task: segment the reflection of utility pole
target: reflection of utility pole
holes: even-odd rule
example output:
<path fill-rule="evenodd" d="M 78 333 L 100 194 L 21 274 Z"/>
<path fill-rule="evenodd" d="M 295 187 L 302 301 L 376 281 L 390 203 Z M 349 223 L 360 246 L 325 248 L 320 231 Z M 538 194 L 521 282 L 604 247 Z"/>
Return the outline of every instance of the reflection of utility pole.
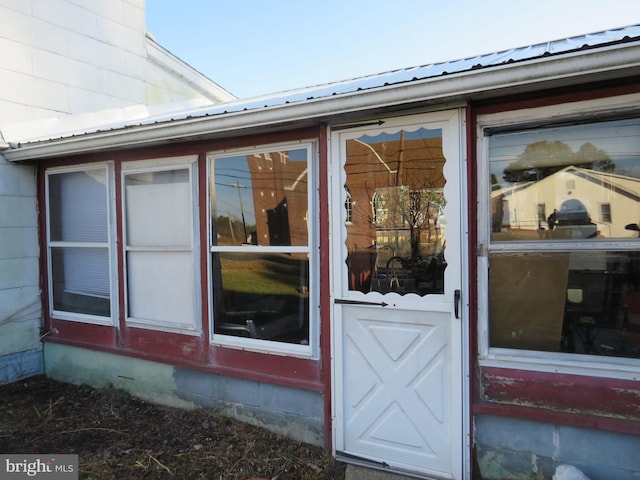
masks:
<path fill-rule="evenodd" d="M 240 189 L 242 188 L 246 188 L 246 186 L 242 185 L 238 182 L 235 183 L 230 186 L 235 186 L 237 189 L 240 207 L 244 233 L 244 239 L 243 243 L 246 242 L 248 237 L 247 234 L 245 219 L 242 200 L 241 195 Z"/>
<path fill-rule="evenodd" d="M 228 221 L 231 234 L 233 243 L 235 246 L 236 241 L 231 215 L 230 211 L 229 213 L 228 211 Z"/>
<path fill-rule="evenodd" d="M 400 136 L 400 142 L 398 156 L 398 166 L 396 170 L 396 175 L 395 186 L 399 186 L 403 184 L 404 180 L 405 179 L 401 177 L 404 175 L 403 166 L 403 155 L 405 147 L 405 131 L 401 129 Z"/>

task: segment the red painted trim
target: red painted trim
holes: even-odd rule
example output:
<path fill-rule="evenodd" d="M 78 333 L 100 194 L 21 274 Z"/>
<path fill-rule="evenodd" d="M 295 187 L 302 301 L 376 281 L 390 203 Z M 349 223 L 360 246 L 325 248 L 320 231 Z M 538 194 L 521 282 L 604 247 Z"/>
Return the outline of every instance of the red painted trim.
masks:
<path fill-rule="evenodd" d="M 45 169 L 39 166 L 36 173 L 38 212 L 38 225 L 39 261 L 39 278 L 41 293 L 41 305 L 43 316 L 43 328 L 47 330 L 51 329 L 51 320 L 49 314 L 49 293 L 48 270 L 47 262 L 48 252 L 46 233 L 46 202 L 45 197 L 46 191 L 45 187 L 46 181 Z"/>
<path fill-rule="evenodd" d="M 640 435 L 640 421 L 636 419 L 620 418 L 609 416 L 603 416 L 580 412 L 559 412 L 542 408 L 538 408 L 526 406 L 517 406 L 505 404 L 500 404 L 488 402 L 482 402 L 473 405 L 472 411 L 473 415 L 489 415 L 507 417 L 577 427 L 609 431 L 627 434 Z"/>
<path fill-rule="evenodd" d="M 480 386 L 477 358 L 472 352 L 478 352 L 479 345 L 478 338 L 478 317 L 479 293 L 477 289 L 478 283 L 478 202 L 478 165 L 477 142 L 477 113 L 473 105 L 469 105 L 466 110 L 467 116 L 466 132 L 467 136 L 467 152 L 468 196 L 467 200 L 469 241 L 468 263 L 469 285 L 469 341 L 470 363 L 469 367 L 470 379 L 470 394 L 472 403 L 479 398 Z"/>
<path fill-rule="evenodd" d="M 282 385 L 325 393 L 325 385 L 330 382 L 329 314 L 328 297 L 321 306 L 321 347 L 322 360 L 256 352 L 210 345 L 208 255 L 208 226 L 206 158 L 207 152 L 252 146 L 320 139 L 319 180 L 326 201 L 326 179 L 323 175 L 326 171 L 326 130 L 323 126 L 263 135 L 204 142 L 177 144 L 119 152 L 112 152 L 70 157 L 42 162 L 48 167 L 114 160 L 115 190 L 115 210 L 118 282 L 118 327 L 104 327 L 78 322 L 54 321 L 61 333 L 46 339 L 48 341 L 151 360 L 184 368 L 191 368 L 217 374 Z M 199 293 L 202 302 L 201 335 L 193 336 L 127 326 L 124 236 L 123 231 L 122 162 L 156 158 L 161 158 L 198 154 L 197 175 L 199 194 L 200 249 L 198 253 L 201 269 L 201 283 Z M 321 278 L 328 279 L 328 231 L 326 206 L 320 206 L 325 225 L 320 227 L 321 241 Z M 39 167 L 39 199 L 44 206 L 44 168 Z M 46 254 L 40 262 L 46 289 Z M 46 215 L 41 208 L 40 223 L 42 232 L 46 223 Z M 328 296 L 328 283 L 320 286 L 322 296 Z M 41 247 L 46 251 L 46 238 L 41 236 Z M 325 404 L 325 411 L 330 407 L 330 402 Z M 49 322 L 47 312 L 44 321 Z"/>
<path fill-rule="evenodd" d="M 576 411 L 598 415 L 615 415 L 640 420 L 640 381 L 624 380 L 586 376 L 489 367 L 481 367 L 482 393 L 481 400 L 512 404 L 533 406 L 563 412 Z"/>
<path fill-rule="evenodd" d="M 468 348 L 468 352 L 477 352 L 477 329 L 472 327 L 476 324 L 472 320 L 477 318 L 472 312 L 477 312 L 477 290 L 471 286 L 477 285 L 477 222 L 471 220 L 477 218 L 477 175 L 476 147 L 474 142 L 475 118 L 471 107 L 467 106 L 465 110 L 466 158 L 467 193 L 466 197 L 467 219 L 467 235 L 468 255 L 467 259 L 468 271 L 468 283 L 465 287 L 468 304 L 469 318 L 467 318 L 469 335 L 468 344 L 463 343 L 463 348 Z M 467 400 L 469 407 L 473 404 L 474 393 L 478 387 L 477 376 L 473 374 L 474 370 L 474 356 L 469 354 L 469 390 Z M 474 439 L 474 424 L 472 415 L 469 415 L 468 431 L 470 438 Z M 469 446 L 469 458 L 473 458 L 473 440 Z"/>
<path fill-rule="evenodd" d="M 68 321 L 56 319 L 50 319 L 51 328 L 58 331 L 46 337 L 46 341 L 52 341 L 57 343 L 80 342 L 84 344 L 106 348 L 115 348 L 118 342 L 117 335 L 117 330 L 111 326 L 98 325 L 74 321 Z"/>
<path fill-rule="evenodd" d="M 613 82 L 609 81 L 580 87 L 568 87 L 560 89 L 548 90 L 505 98 L 495 99 L 475 103 L 476 109 L 474 116 L 528 108 L 532 108 L 610 97 L 640 92 L 640 77 L 621 80 Z"/>
<path fill-rule="evenodd" d="M 206 151 L 208 152 L 259 146 L 280 143 L 286 143 L 300 141 L 309 139 L 312 140 L 316 139 L 322 134 L 323 126 L 312 127 L 266 134 L 254 135 L 236 137 L 204 142 L 193 144 L 197 149 Z"/>
<path fill-rule="evenodd" d="M 207 164 L 207 158 L 206 153 L 201 153 L 198 159 L 197 170 L 199 213 L 200 252 L 198 252 L 200 263 L 200 291 L 202 328 L 201 345 L 202 356 L 200 361 L 206 361 L 208 341 L 210 337 L 209 283 L 208 260 L 209 256 L 208 213 L 208 200 L 207 195 L 208 187 Z"/>
<path fill-rule="evenodd" d="M 480 367 L 477 359 L 479 314 L 478 309 L 478 292 L 476 288 L 469 295 L 472 413 L 500 415 L 636 434 L 640 433 L 640 382 L 586 376 L 557 374 L 523 370 Z M 468 156 L 469 196 L 468 202 L 470 243 L 469 252 L 469 275 L 470 285 L 478 285 L 478 259 L 477 230 L 478 218 L 477 205 L 479 201 L 477 186 L 477 167 L 478 160 L 476 126 L 479 115 L 603 98 L 640 92 L 640 78 L 575 87 L 484 101 L 470 106 L 467 118 L 467 152 Z"/>
<path fill-rule="evenodd" d="M 125 245 L 123 229 L 123 219 L 124 215 L 123 210 L 122 191 L 122 173 L 121 162 L 115 162 L 114 166 L 115 186 L 114 185 L 115 207 L 116 241 L 115 254 L 117 257 L 118 312 L 116 312 L 118 325 L 119 341 L 119 345 L 126 345 L 127 341 L 126 319 L 127 315 L 126 294 L 126 287 L 124 279 L 126 278 L 125 267 Z"/>
<path fill-rule="evenodd" d="M 321 127 L 309 127 L 286 131 L 255 135 L 243 135 L 237 132 L 235 137 L 202 141 L 173 142 L 158 146 L 94 153 L 88 153 L 57 158 L 41 160 L 39 164 L 49 167 L 74 165 L 86 163 L 92 163 L 113 160 L 123 162 L 191 155 L 205 154 L 209 152 L 281 143 L 294 142 L 301 140 L 318 138 Z"/>
<path fill-rule="evenodd" d="M 306 359 L 265 353 L 236 350 L 228 348 L 218 347 L 212 349 L 213 355 L 213 364 L 222 370 L 237 372 L 236 376 L 244 378 L 251 375 L 261 374 L 270 377 L 277 377 L 283 380 L 287 379 L 291 385 L 296 386 L 300 383 L 306 383 L 314 385 L 321 385 L 321 378 L 319 368 L 319 362 L 313 359 Z"/>
<path fill-rule="evenodd" d="M 83 335 L 82 339 L 72 340 L 50 337 L 44 339 L 48 342 L 82 348 L 172 365 L 178 368 L 191 369 L 218 375 L 230 376 L 252 381 L 267 383 L 317 392 L 322 392 L 323 386 L 320 381 L 314 381 L 309 373 L 314 367 L 317 371 L 317 362 L 313 360 L 286 357 L 288 366 L 284 368 L 273 359 L 276 355 L 227 349 L 219 346 L 216 351 L 225 365 L 213 365 L 185 360 L 180 357 L 169 358 L 165 355 L 150 351 L 135 350 L 123 347 L 112 347 L 87 341 L 87 337 Z M 283 371 L 294 374 L 293 376 L 287 377 L 282 376 Z M 221 351 L 226 351 L 226 355 L 220 355 Z M 234 366 L 234 359 L 238 361 Z"/>
<path fill-rule="evenodd" d="M 319 154 L 317 171 L 319 176 L 318 184 L 319 196 L 319 253 L 320 283 L 319 287 L 320 309 L 320 344 L 321 366 L 321 380 L 324 386 L 324 421 L 325 431 L 324 440 L 326 449 L 331 451 L 333 440 L 331 432 L 333 431 L 332 418 L 332 375 L 331 352 L 331 320 L 330 273 L 330 244 L 329 239 L 330 224 L 329 207 L 328 136 L 327 129 L 323 128 L 320 133 L 318 146 Z"/>
<path fill-rule="evenodd" d="M 139 328 L 128 326 L 126 329 L 126 348 L 135 351 L 141 351 L 158 356 L 160 358 L 179 358 L 185 361 L 199 362 L 201 357 L 201 347 L 200 336 L 156 331 L 158 330 Z"/>

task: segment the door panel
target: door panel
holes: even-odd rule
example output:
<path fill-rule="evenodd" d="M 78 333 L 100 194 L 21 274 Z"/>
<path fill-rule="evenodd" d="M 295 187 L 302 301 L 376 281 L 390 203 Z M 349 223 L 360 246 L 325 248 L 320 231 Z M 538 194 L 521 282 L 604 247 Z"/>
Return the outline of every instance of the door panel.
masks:
<path fill-rule="evenodd" d="M 457 290 L 461 289 L 462 270 L 461 213 L 461 118 L 458 110 L 384 121 L 384 125 L 341 132 L 332 138 L 333 171 L 332 192 L 333 231 L 341 233 L 333 237 L 334 261 L 332 270 L 334 345 L 334 444 L 339 457 L 415 475 L 442 478 L 462 478 L 463 439 L 461 321 L 457 316 Z"/>
<path fill-rule="evenodd" d="M 393 463 L 404 468 L 429 464 L 434 470 L 447 471 L 450 467 L 451 438 L 448 431 L 453 413 L 448 399 L 451 379 L 447 373 L 450 362 L 451 350 L 448 342 L 450 317 L 448 313 L 433 313 L 426 320 L 424 312 L 395 310 L 392 314 L 396 321 L 389 322 L 389 311 L 384 308 L 345 306 L 342 314 L 350 320 L 346 323 L 343 340 L 345 378 L 350 380 L 344 391 L 345 450 L 367 456 L 376 461 L 389 463 L 390 451 L 394 457 Z"/>

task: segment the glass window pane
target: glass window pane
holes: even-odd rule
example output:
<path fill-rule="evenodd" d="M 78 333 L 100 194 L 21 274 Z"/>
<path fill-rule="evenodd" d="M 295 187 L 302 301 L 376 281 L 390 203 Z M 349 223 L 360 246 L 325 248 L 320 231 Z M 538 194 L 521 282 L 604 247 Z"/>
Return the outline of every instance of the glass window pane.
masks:
<path fill-rule="evenodd" d="M 308 168 L 307 149 L 289 150 L 213 159 L 211 163 L 211 188 L 213 245 L 225 246 L 248 244 L 264 246 L 306 246 L 308 242 Z"/>
<path fill-rule="evenodd" d="M 309 263 L 307 254 L 267 254 L 239 252 L 235 253 L 212 253 L 215 333 L 308 345 L 309 340 Z"/>
<path fill-rule="evenodd" d="M 99 168 L 84 171 L 50 174 L 48 178 L 49 228 L 51 241 L 84 242 L 108 242 L 108 221 L 106 177 L 106 169 Z"/>
<path fill-rule="evenodd" d="M 627 239 L 636 237 L 640 220 L 640 118 L 494 134 L 489 138 L 491 197 L 491 241 L 536 240 Z M 541 214 L 541 204 L 544 208 L 544 219 Z"/>
<path fill-rule="evenodd" d="M 110 317 L 110 288 L 109 253 L 107 248 L 65 248 L 51 248 L 51 260 L 53 303 L 54 310 Z"/>
<path fill-rule="evenodd" d="M 127 243 L 130 246 L 174 246 L 191 247 L 191 214 L 192 210 L 190 181 L 188 169 L 175 170 L 159 171 L 131 174 L 125 175 Z"/>
<path fill-rule="evenodd" d="M 548 253 L 494 253 L 490 254 L 489 295 L 490 347 L 496 347 L 623 357 L 640 358 L 640 255 L 636 252 L 588 251 L 582 252 Z"/>
<path fill-rule="evenodd" d="M 348 289 L 364 292 L 369 291 L 425 294 L 432 293 L 443 293 L 445 261 L 445 227 L 444 210 L 446 203 L 444 196 L 445 179 L 443 173 L 445 159 L 442 147 L 442 131 L 421 128 L 415 131 L 403 131 L 372 136 L 366 135 L 346 142 L 346 182 L 344 186 L 349 196 L 349 221 L 346 225 L 348 257 Z"/>
<path fill-rule="evenodd" d="M 139 320 L 179 327 L 193 328 L 195 319 L 194 304 L 194 281 L 193 260 L 191 252 L 169 252 L 136 251 L 127 253 L 127 276 L 129 317 Z"/>

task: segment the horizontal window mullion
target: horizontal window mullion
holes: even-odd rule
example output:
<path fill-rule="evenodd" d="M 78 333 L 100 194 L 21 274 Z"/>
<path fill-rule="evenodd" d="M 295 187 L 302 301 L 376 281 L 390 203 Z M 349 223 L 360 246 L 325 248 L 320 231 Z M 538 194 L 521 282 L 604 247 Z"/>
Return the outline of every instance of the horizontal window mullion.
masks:
<path fill-rule="evenodd" d="M 57 241 L 50 241 L 48 244 L 49 247 L 54 248 L 109 248 L 109 243 L 105 242 L 79 242 Z"/>
<path fill-rule="evenodd" d="M 264 246 L 247 246 L 243 247 L 233 246 L 212 246 L 209 250 L 213 253 L 218 252 L 241 253 L 309 253 L 311 249 L 307 246 L 280 246 L 276 247 Z"/>
<path fill-rule="evenodd" d="M 183 247 L 177 246 L 173 247 L 171 246 L 167 247 L 163 246 L 161 247 L 139 246 L 125 246 L 125 252 L 160 252 L 173 253 L 171 252 L 180 253 L 189 253 L 193 252 L 193 248 L 189 246 L 190 247 Z"/>
<path fill-rule="evenodd" d="M 542 242 L 516 242 L 494 243 L 489 245 L 488 250 L 491 252 L 516 252 L 520 251 L 543 252 L 570 252 L 578 250 L 582 251 L 599 250 L 607 251 L 608 250 L 619 250 L 632 251 L 637 250 L 640 246 L 638 239 L 631 241 L 626 241 L 622 242 L 616 241 L 600 241 L 558 242 L 540 243 Z"/>

